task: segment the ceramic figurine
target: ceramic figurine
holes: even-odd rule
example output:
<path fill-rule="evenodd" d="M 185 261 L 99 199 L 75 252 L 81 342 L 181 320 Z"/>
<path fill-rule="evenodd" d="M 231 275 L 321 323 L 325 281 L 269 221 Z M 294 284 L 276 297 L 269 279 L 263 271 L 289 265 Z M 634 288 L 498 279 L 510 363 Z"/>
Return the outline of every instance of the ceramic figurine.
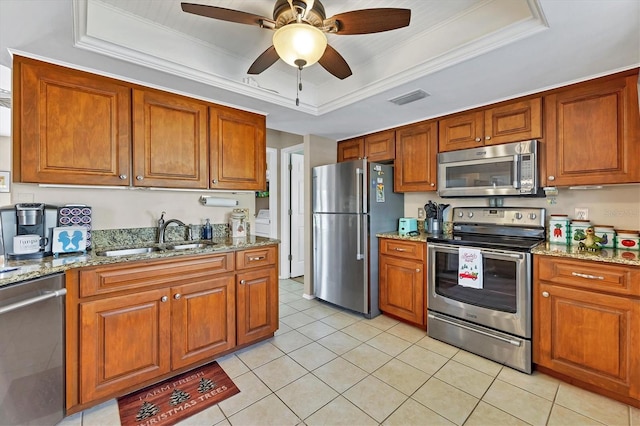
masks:
<path fill-rule="evenodd" d="M 603 244 L 607 244 L 607 236 L 605 233 L 602 238 L 596 235 L 593 226 L 588 226 L 583 233 L 580 229 L 574 236 L 574 240 L 580 241 L 578 246 L 578 250 L 596 251 L 602 249 L 597 243 Z"/>

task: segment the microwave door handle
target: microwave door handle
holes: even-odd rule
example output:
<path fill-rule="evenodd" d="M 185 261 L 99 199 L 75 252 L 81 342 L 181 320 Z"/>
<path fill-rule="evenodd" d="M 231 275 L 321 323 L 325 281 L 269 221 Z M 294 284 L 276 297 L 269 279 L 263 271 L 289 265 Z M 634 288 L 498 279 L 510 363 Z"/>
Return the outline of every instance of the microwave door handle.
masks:
<path fill-rule="evenodd" d="M 513 156 L 513 186 L 516 190 L 520 188 L 520 179 L 521 181 L 520 174 L 520 158 L 517 154 Z"/>

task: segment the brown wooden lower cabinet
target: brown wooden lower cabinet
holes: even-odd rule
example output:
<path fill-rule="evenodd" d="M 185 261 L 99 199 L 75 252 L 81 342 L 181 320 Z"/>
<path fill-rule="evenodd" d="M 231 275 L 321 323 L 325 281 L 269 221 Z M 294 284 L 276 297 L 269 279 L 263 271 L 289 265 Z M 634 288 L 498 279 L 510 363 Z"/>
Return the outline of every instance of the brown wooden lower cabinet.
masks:
<path fill-rule="evenodd" d="M 640 267 L 616 265 L 546 256 L 534 256 L 534 363 L 542 367 L 542 371 L 558 375 L 588 389 L 636 406 L 640 406 Z"/>
<path fill-rule="evenodd" d="M 221 354 L 231 351 L 238 345 L 243 345 L 272 336 L 278 327 L 278 299 L 277 246 L 267 246 L 243 251 L 137 261 L 67 270 L 66 358 L 67 414 L 78 412 L 105 400 L 122 395 L 214 359 Z M 236 259 L 249 259 L 246 265 L 235 274 Z"/>

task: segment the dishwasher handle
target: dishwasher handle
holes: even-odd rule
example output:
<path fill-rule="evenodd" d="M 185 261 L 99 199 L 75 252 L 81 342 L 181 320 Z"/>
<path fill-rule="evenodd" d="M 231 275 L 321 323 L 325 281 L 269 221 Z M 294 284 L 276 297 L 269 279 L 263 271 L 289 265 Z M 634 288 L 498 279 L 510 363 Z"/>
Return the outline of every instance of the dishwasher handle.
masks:
<path fill-rule="evenodd" d="M 27 299 L 4 306 L 0 308 L 0 315 L 8 313 L 15 310 L 48 300 L 54 298 L 64 296 L 67 292 L 67 290 L 63 288 L 63 289 L 44 291 L 42 295 Z"/>

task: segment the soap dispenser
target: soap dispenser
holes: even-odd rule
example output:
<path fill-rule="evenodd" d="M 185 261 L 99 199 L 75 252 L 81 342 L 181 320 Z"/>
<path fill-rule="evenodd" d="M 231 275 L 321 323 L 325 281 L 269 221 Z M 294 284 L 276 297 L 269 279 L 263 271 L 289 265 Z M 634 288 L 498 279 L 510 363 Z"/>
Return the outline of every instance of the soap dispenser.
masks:
<path fill-rule="evenodd" d="M 206 240 L 211 240 L 212 238 L 212 227 L 210 223 L 210 218 L 209 220 L 207 217 L 206 222 L 203 228 L 203 239 Z"/>

